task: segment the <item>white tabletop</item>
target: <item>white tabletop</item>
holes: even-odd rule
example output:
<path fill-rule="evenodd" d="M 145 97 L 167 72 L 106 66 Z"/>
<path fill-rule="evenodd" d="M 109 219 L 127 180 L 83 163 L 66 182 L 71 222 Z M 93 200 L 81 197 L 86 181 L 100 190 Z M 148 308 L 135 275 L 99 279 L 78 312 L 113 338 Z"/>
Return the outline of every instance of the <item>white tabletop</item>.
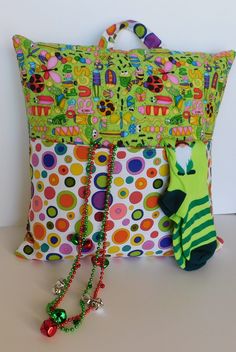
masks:
<path fill-rule="evenodd" d="M 219 215 L 214 217 L 218 233 L 226 240 L 223 249 L 216 253 L 206 266 L 194 272 L 186 272 L 178 268 L 173 258 L 142 257 L 138 258 L 113 258 L 105 272 L 105 289 L 100 291 L 104 304 L 104 308 L 89 314 L 79 329 L 73 334 L 66 334 L 60 331 L 52 338 L 45 337 L 39 331 L 42 321 L 47 318 L 45 306 L 53 297 L 50 290 L 58 278 L 67 276 L 72 261 L 51 263 L 23 260 L 16 257 L 14 251 L 24 237 L 24 227 L 1 228 L 0 233 L 1 243 L 0 252 L 1 289 L 0 294 L 0 352 L 83 351 L 101 351 L 105 352 L 132 351 L 185 352 L 216 352 L 220 351 L 233 352 L 236 347 L 236 238 L 235 234 L 236 222 L 236 215 Z M 84 258 L 81 273 L 62 306 L 67 310 L 69 315 L 80 312 L 78 304 L 81 293 L 85 286 L 90 269 L 90 259 Z"/>

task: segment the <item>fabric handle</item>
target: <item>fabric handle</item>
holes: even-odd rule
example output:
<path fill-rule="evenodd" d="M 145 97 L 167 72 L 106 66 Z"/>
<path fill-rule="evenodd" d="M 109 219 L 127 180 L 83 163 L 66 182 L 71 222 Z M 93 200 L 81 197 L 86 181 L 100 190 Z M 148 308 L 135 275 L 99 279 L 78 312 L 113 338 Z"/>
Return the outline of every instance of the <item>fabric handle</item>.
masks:
<path fill-rule="evenodd" d="M 143 43 L 146 47 L 150 49 L 153 48 L 159 48 L 161 44 L 161 40 L 143 24 L 134 20 L 126 20 L 112 25 L 106 29 L 99 41 L 98 46 L 98 47 L 102 48 L 113 49 L 115 41 L 117 35 L 121 30 L 126 29 L 134 33 Z"/>

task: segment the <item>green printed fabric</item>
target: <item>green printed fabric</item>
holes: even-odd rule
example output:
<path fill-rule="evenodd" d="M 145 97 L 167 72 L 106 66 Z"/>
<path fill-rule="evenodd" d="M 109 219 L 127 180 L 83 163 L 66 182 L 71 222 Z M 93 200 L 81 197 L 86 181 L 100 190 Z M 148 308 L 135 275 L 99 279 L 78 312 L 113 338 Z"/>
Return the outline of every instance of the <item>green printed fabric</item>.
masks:
<path fill-rule="evenodd" d="M 189 52 L 175 51 L 161 48 L 141 49 L 135 49 L 128 51 L 109 49 L 99 42 L 99 46 L 88 46 L 35 42 L 21 35 L 13 35 L 13 41 L 19 65 L 28 119 L 30 137 L 45 139 L 56 142 L 63 142 L 77 144 L 89 144 L 91 139 L 99 139 L 106 145 L 112 142 L 124 147 L 143 146 L 159 147 L 161 141 L 167 138 L 191 140 L 201 140 L 205 142 L 211 140 L 216 118 L 226 83 L 228 73 L 234 59 L 235 52 L 231 50 L 213 54 L 198 52 Z"/>

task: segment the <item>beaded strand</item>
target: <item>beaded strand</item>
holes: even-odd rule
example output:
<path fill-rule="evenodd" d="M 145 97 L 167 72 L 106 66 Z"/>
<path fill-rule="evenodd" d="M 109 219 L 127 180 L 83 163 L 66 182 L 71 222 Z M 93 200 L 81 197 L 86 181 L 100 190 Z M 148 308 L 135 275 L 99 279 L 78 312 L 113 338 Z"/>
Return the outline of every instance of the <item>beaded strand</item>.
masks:
<path fill-rule="evenodd" d="M 56 332 L 58 328 L 65 332 L 72 332 L 80 326 L 85 316 L 95 307 L 96 309 L 103 304 L 101 299 L 97 297 L 100 288 L 104 288 L 106 286 L 103 282 L 104 270 L 108 263 L 108 259 L 105 258 L 106 254 L 106 242 L 107 236 L 106 231 L 107 225 L 106 227 L 109 211 L 109 198 L 112 181 L 112 176 L 114 168 L 115 156 L 117 148 L 117 145 L 112 144 L 109 146 L 110 150 L 107 169 L 107 183 L 104 206 L 104 213 L 101 226 L 100 234 L 98 238 L 97 248 L 95 254 L 92 258 L 92 268 L 89 280 L 80 300 L 81 313 L 68 318 L 64 309 L 57 308 L 62 301 L 66 293 L 70 287 L 77 271 L 81 266 L 80 261 L 82 254 L 82 249 L 84 245 L 87 234 L 88 216 L 88 200 L 90 193 L 90 187 L 94 162 L 95 151 L 101 144 L 95 141 L 90 143 L 90 146 L 88 154 L 88 160 L 86 168 L 87 178 L 87 183 L 85 189 L 85 199 L 82 211 L 81 224 L 79 230 L 79 234 L 74 234 L 71 240 L 77 247 L 78 252 L 73 263 L 70 271 L 66 279 L 60 281 L 61 289 L 56 298 L 47 305 L 46 310 L 50 318 L 44 321 L 40 329 L 43 334 L 49 337 L 53 336 Z M 96 287 L 92 296 L 88 296 L 88 292 L 93 286 L 94 276 L 97 266 L 100 266 L 100 276 Z M 64 326 L 70 323 L 74 324 L 69 327 Z M 101 244 L 103 245 L 101 250 Z"/>

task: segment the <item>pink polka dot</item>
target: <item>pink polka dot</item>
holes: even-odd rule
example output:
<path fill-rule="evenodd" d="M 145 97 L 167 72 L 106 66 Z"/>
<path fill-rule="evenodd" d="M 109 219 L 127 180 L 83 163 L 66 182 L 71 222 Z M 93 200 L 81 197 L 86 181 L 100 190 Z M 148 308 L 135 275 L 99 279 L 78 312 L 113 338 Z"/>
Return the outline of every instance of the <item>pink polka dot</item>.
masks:
<path fill-rule="evenodd" d="M 122 225 L 125 226 L 129 225 L 130 221 L 130 219 L 125 219 L 122 221 Z"/>
<path fill-rule="evenodd" d="M 120 203 L 117 203 L 110 207 L 110 215 L 113 220 L 117 220 L 123 218 L 127 213 L 127 208 L 124 204 Z"/>
<path fill-rule="evenodd" d="M 42 200 L 39 196 L 35 195 L 32 199 L 32 207 L 35 212 L 39 212 L 42 208 L 43 207 L 43 203 Z"/>
<path fill-rule="evenodd" d="M 40 213 L 39 215 L 39 219 L 42 221 L 46 220 L 45 219 L 45 214 L 44 213 Z"/>
<path fill-rule="evenodd" d="M 145 242 L 144 242 L 142 246 L 143 249 L 145 250 L 149 250 L 153 248 L 154 246 L 154 242 L 150 240 L 149 240 Z"/>
<path fill-rule="evenodd" d="M 66 254 L 70 254 L 71 253 L 73 249 L 71 245 L 69 244 L 68 244 L 65 243 L 61 245 L 59 249 L 59 252 L 66 255 Z"/>
<path fill-rule="evenodd" d="M 117 174 L 119 174 L 120 173 L 122 169 L 122 165 L 119 161 L 115 161 L 114 166 L 114 172 L 112 173 Z"/>
<path fill-rule="evenodd" d="M 32 156 L 32 164 L 34 167 L 38 166 L 39 162 L 39 158 L 38 158 L 37 154 L 33 153 Z"/>

